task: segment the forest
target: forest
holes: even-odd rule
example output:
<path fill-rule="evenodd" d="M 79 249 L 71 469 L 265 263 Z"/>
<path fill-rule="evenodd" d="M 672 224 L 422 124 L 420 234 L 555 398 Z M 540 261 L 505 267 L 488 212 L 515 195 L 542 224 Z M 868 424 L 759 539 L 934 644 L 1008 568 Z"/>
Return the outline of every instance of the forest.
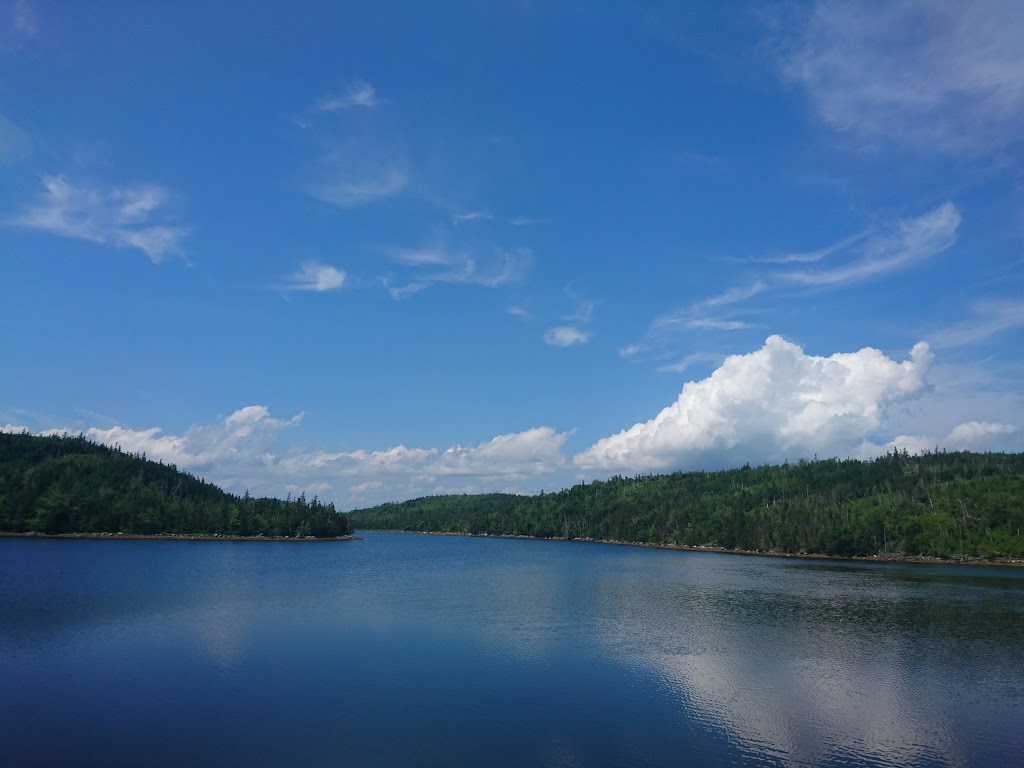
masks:
<path fill-rule="evenodd" d="M 351 526 L 359 530 L 389 530 L 569 538 L 787 553 L 816 553 L 840 556 L 917 556 L 962 559 L 1024 558 L 1024 454 L 939 452 L 916 455 L 895 451 L 870 461 L 829 459 L 711 472 L 688 472 L 597 480 L 561 491 L 530 496 L 503 494 L 433 496 L 352 511 Z"/>
<path fill-rule="evenodd" d="M 308 502 L 303 494 L 294 499 L 237 497 L 214 485 L 169 465 L 91 442 L 82 435 L 34 436 L 27 433 L 0 433 L 0 532 L 33 532 L 49 534 L 92 533 L 157 534 L 333 538 L 349 534 L 349 517 L 336 511 L 333 503 L 323 504 L 316 496 Z"/>

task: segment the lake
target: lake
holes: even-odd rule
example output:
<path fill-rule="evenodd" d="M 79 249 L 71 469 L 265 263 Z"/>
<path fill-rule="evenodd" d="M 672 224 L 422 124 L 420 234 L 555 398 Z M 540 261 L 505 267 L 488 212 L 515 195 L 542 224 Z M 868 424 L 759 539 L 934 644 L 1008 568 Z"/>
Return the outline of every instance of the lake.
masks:
<path fill-rule="evenodd" d="M 10 766 L 1001 766 L 1019 765 L 1024 749 L 1024 569 L 749 557 L 565 542 L 369 533 L 363 541 L 302 543 L 0 539 L 0 761 Z"/>

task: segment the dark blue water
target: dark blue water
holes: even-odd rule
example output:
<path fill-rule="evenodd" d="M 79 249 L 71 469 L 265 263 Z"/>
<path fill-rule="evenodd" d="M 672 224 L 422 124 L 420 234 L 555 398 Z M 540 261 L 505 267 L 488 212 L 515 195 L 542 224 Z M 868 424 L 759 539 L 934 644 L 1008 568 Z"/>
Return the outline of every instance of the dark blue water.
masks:
<path fill-rule="evenodd" d="M 691 553 L 560 542 L 368 534 L 363 542 L 285 543 L 0 539 L 0 764 L 14 766 L 718 766 L 722 765 L 905 766 L 1014 766 L 1024 753 L 1024 571 L 1016 569 L 824 562 Z"/>

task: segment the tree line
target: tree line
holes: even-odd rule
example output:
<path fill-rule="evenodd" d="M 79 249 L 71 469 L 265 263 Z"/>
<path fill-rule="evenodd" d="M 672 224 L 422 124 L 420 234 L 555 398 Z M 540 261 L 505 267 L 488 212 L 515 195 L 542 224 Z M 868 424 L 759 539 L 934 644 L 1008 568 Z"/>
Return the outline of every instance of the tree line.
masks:
<path fill-rule="evenodd" d="M 332 538 L 349 534 L 349 517 L 336 511 L 333 503 L 323 504 L 316 496 L 309 502 L 304 495 L 284 500 L 233 495 L 170 464 L 148 460 L 143 454 L 134 454 L 94 443 L 82 435 L 36 436 L 25 434 L 0 434 L 0 532 L 165 534 Z"/>
<path fill-rule="evenodd" d="M 432 496 L 350 512 L 353 529 L 388 530 L 574 538 L 711 547 L 765 552 L 816 553 L 845 556 L 894 554 L 954 558 L 1024 558 L 1024 454 L 939 452 L 916 455 L 894 451 L 871 461 L 827 459 L 713 472 L 683 472 L 597 480 L 554 493 L 526 496 L 507 494 Z"/>

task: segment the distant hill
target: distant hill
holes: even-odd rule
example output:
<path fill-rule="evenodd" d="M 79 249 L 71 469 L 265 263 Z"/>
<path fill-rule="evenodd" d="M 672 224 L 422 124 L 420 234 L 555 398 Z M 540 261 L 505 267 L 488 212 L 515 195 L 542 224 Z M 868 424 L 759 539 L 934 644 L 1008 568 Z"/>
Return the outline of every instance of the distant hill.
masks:
<path fill-rule="evenodd" d="M 348 517 L 335 511 L 333 504 L 323 504 L 316 498 L 309 502 L 303 496 L 285 501 L 269 498 L 238 497 L 172 466 L 94 443 L 81 436 L 40 436 L 0 433 L 0 531 L 49 533 L 210 534 L 245 536 L 313 536 L 321 539 L 349 534 Z"/>
<path fill-rule="evenodd" d="M 358 530 L 394 530 L 574 538 L 713 547 L 765 552 L 818 553 L 844 556 L 893 554 L 955 558 L 1024 558 L 1024 454 L 930 453 L 918 456 L 895 452 L 870 461 L 828 459 L 715 472 L 686 472 L 629 478 L 618 476 L 535 497 L 500 494 L 425 497 L 351 512 L 351 526 Z"/>

